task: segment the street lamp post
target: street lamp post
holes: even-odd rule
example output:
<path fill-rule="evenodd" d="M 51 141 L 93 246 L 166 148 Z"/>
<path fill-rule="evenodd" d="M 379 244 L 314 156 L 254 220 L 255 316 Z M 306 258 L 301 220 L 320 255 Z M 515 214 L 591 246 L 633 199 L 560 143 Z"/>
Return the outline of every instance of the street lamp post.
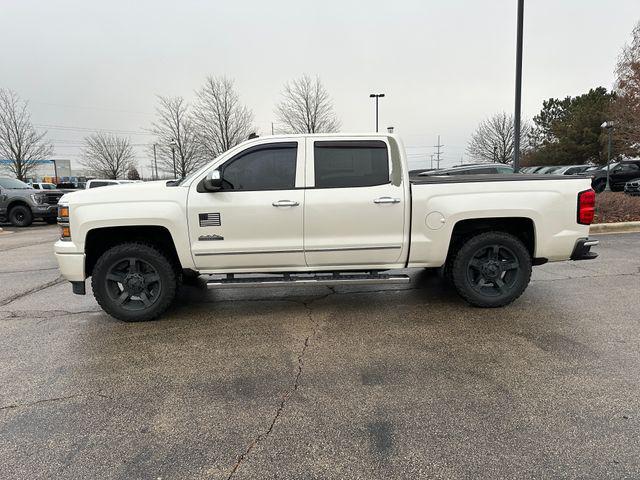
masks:
<path fill-rule="evenodd" d="M 175 147 L 177 146 L 177 142 L 173 138 L 170 143 L 172 153 L 173 167 L 173 173 L 174 179 L 177 178 L 176 164 L 175 155 Z"/>
<path fill-rule="evenodd" d="M 157 158 L 156 149 L 156 145 L 154 142 L 153 147 L 154 164 L 155 170 L 155 180 L 157 180 L 159 179 L 158 175 Z"/>
<path fill-rule="evenodd" d="M 610 168 L 612 148 L 612 132 L 614 125 L 612 121 L 606 121 L 600 126 L 607 131 L 608 137 L 608 145 L 607 164 L 606 185 L 604 191 L 611 192 L 610 183 Z"/>
<path fill-rule="evenodd" d="M 370 93 L 370 98 L 375 98 L 375 120 L 376 132 L 378 132 L 379 131 L 378 126 L 378 114 L 379 110 L 378 107 L 379 98 L 381 98 L 385 97 L 385 94 L 383 93 L 376 94 L 372 93 L 371 95 Z"/>

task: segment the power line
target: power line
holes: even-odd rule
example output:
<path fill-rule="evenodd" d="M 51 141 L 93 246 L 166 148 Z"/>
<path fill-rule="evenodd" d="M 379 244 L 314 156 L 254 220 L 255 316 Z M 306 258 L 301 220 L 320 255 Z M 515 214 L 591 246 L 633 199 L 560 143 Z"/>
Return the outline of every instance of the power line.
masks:
<path fill-rule="evenodd" d="M 141 135 L 152 136 L 154 133 L 147 132 L 128 130 L 109 129 L 93 128 L 70 126 L 59 125 L 43 124 L 35 124 L 33 125 L 39 128 L 43 128 L 55 130 L 67 131 L 90 132 L 100 133 L 98 132 L 112 133 L 127 134 L 134 135 Z"/>
<path fill-rule="evenodd" d="M 35 100 L 29 100 L 29 103 L 33 103 L 41 105 L 53 106 L 67 108 L 98 110 L 117 112 L 133 114 L 139 115 L 154 116 L 155 114 L 148 112 L 133 111 L 129 110 L 109 108 L 109 107 L 92 106 L 88 106 L 68 104 L 64 104 L 47 102 L 43 102 Z"/>

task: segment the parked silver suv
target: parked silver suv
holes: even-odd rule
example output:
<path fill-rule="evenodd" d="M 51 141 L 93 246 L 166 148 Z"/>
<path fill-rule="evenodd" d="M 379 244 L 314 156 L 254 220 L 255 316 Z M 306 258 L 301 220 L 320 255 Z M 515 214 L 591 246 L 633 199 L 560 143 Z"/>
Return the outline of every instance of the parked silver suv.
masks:
<path fill-rule="evenodd" d="M 57 211 L 57 203 L 64 193 L 63 191 L 49 190 L 45 192 L 34 189 L 24 182 L 8 177 L 0 177 L 0 218 L 8 221 L 13 225 L 17 227 L 25 227 L 30 226 L 34 219 L 40 218 L 51 224 L 56 223 Z"/>

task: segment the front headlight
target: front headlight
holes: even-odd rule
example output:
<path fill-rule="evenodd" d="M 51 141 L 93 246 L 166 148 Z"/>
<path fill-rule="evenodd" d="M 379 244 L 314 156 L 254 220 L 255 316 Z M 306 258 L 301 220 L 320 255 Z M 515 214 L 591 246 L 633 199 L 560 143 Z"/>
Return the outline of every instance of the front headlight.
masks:
<path fill-rule="evenodd" d="M 30 196 L 33 202 L 37 205 L 41 205 L 45 203 L 46 201 L 46 195 L 45 195 L 41 193 L 37 193 L 35 194 L 31 194 Z"/>
<path fill-rule="evenodd" d="M 58 216 L 57 220 L 60 227 L 61 234 L 60 239 L 64 241 L 71 241 L 71 235 L 69 221 L 69 205 L 62 205 L 58 204 Z"/>

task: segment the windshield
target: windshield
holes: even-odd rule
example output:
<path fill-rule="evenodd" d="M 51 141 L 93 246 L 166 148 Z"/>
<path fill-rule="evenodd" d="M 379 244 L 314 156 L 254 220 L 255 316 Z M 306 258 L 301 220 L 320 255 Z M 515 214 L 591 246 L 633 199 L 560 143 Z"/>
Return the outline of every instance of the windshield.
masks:
<path fill-rule="evenodd" d="M 50 190 L 56 189 L 56 186 L 54 184 L 48 183 L 42 183 L 41 186 L 42 189 L 46 189 L 47 190 L 52 189 Z"/>
<path fill-rule="evenodd" d="M 8 189 L 31 189 L 31 187 L 25 183 L 21 181 L 16 179 L 6 178 L 0 178 L 0 187 Z"/>

